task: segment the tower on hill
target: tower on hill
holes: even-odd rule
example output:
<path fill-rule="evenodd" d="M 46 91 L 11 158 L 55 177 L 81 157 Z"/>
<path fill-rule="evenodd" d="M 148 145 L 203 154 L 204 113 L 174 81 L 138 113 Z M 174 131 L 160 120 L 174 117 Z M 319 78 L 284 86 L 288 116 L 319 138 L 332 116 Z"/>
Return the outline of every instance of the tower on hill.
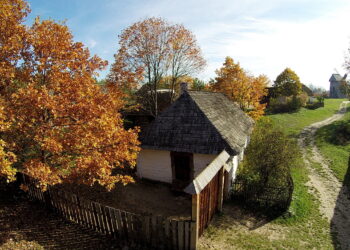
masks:
<path fill-rule="evenodd" d="M 341 85 L 345 83 L 346 83 L 347 74 L 346 73 L 343 77 L 339 74 L 332 74 L 331 78 L 329 79 L 330 85 L 330 98 L 346 98 L 346 96 L 341 90 Z"/>

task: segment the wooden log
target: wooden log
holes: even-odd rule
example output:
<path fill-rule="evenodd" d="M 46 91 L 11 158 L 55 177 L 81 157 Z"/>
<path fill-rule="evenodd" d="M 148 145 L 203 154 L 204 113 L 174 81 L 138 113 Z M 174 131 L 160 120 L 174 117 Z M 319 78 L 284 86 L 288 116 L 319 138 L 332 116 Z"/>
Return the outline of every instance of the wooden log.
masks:
<path fill-rule="evenodd" d="M 197 249 L 197 244 L 199 236 L 199 227 L 200 219 L 199 221 L 200 215 L 200 195 L 202 194 L 194 194 L 196 195 L 192 195 L 192 213 L 191 231 L 191 240 L 190 249 Z"/>
<path fill-rule="evenodd" d="M 121 211 L 118 209 L 116 209 L 115 212 L 116 212 L 116 216 L 118 227 L 118 234 L 120 239 L 125 239 L 124 236 L 124 227 L 121 215 Z"/>
<path fill-rule="evenodd" d="M 73 221 L 72 210 L 72 208 L 70 200 L 70 195 L 67 193 L 63 191 L 63 193 L 62 191 L 65 200 L 65 204 L 67 208 L 68 219 L 71 221 Z"/>
<path fill-rule="evenodd" d="M 128 226 L 128 231 L 129 241 L 134 241 L 134 240 L 137 236 L 135 238 L 134 231 L 133 222 L 133 218 L 132 214 L 128 213 L 126 213 L 127 224 Z"/>
<path fill-rule="evenodd" d="M 144 218 L 144 222 L 145 228 L 144 226 L 145 235 L 145 239 L 147 243 L 151 246 L 151 222 L 150 224 L 151 218 L 149 216 L 145 216 Z"/>
<path fill-rule="evenodd" d="M 99 218 L 96 206 L 96 203 L 95 202 L 91 202 L 92 209 L 92 213 L 94 220 L 95 230 L 99 231 L 97 232 L 102 232 L 101 226 L 100 225 Z"/>
<path fill-rule="evenodd" d="M 136 238 L 135 236 L 135 241 L 138 243 L 142 243 L 143 241 L 143 234 L 142 219 L 141 221 L 142 216 L 138 215 L 133 215 L 133 221 L 134 231 Z"/>
<path fill-rule="evenodd" d="M 109 232 L 107 223 L 106 216 L 103 205 L 102 205 L 98 203 L 100 217 L 102 222 L 103 228 L 103 232 L 106 234 L 110 233 Z"/>
<path fill-rule="evenodd" d="M 190 225 L 190 221 L 186 221 L 185 223 L 184 221 L 185 231 L 185 236 L 184 243 L 185 241 L 184 249 L 190 249 L 190 231 L 191 233 L 190 227 L 191 223 Z"/>
<path fill-rule="evenodd" d="M 106 219 L 106 223 L 108 231 L 108 234 L 111 235 L 113 234 L 113 227 L 111 218 L 110 211 L 109 207 L 105 206 L 102 208 L 104 208 L 104 212 Z"/>
<path fill-rule="evenodd" d="M 114 208 L 109 208 L 110 212 L 112 227 L 112 235 L 114 238 L 118 238 L 118 228 L 117 221 L 116 217 L 115 210 Z"/>
<path fill-rule="evenodd" d="M 173 249 L 178 249 L 178 241 L 177 237 L 178 239 L 177 222 L 175 220 L 171 220 L 171 224 L 172 236 L 172 241 Z"/>
<path fill-rule="evenodd" d="M 164 239 L 166 248 L 171 249 L 172 244 L 171 243 L 170 225 L 170 223 L 169 219 L 165 219 L 164 224 L 164 231 L 165 235 Z"/>
<path fill-rule="evenodd" d="M 126 241 L 130 240 L 129 239 L 128 228 L 127 220 L 127 216 L 125 211 L 122 211 L 120 212 L 122 224 L 123 226 L 122 225 L 123 236 Z"/>
<path fill-rule="evenodd" d="M 161 216 L 157 216 L 157 237 L 159 241 L 158 240 L 158 245 L 160 249 L 164 249 L 166 245 L 165 234 L 164 222 L 164 218 Z"/>
<path fill-rule="evenodd" d="M 184 248 L 184 223 L 183 221 L 179 221 L 177 222 L 178 226 L 178 248 L 179 250 L 183 250 Z"/>
<path fill-rule="evenodd" d="M 155 216 L 151 216 L 151 245 L 152 247 L 156 247 L 158 246 L 158 242 L 157 227 L 157 217 Z"/>
<path fill-rule="evenodd" d="M 98 231 L 97 223 L 95 218 L 92 202 L 87 200 L 86 199 L 86 204 L 88 211 L 87 209 L 88 213 L 88 216 L 91 223 L 91 227 L 96 231 Z"/>
<path fill-rule="evenodd" d="M 79 197 L 76 195 L 74 195 L 75 202 L 77 210 L 77 220 L 79 224 L 84 225 L 86 224 L 83 218 L 83 210 L 80 203 Z"/>
<path fill-rule="evenodd" d="M 88 228 L 90 228 L 90 224 L 87 214 L 87 209 L 85 205 L 85 201 L 77 196 L 77 200 L 80 208 L 81 222 Z"/>
<path fill-rule="evenodd" d="M 219 176 L 218 193 L 218 205 L 217 203 L 218 210 L 219 212 L 223 212 L 222 211 L 224 196 L 224 183 L 225 179 L 224 171 L 224 167 L 222 167 L 219 172 Z"/>

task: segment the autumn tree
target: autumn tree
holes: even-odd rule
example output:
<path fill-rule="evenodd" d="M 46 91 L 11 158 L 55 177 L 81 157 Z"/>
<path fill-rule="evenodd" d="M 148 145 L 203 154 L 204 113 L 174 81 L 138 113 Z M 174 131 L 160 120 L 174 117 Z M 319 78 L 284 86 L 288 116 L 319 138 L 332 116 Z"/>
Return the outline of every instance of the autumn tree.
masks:
<path fill-rule="evenodd" d="M 30 11 L 27 3 L 21 0 L 5 0 L 0 2 L 0 92 L 3 98 L 6 97 L 4 92 L 9 90 L 15 82 L 14 80 L 16 75 L 18 80 L 18 65 L 22 59 L 27 57 L 27 52 L 28 48 L 26 40 L 27 38 L 27 31 L 26 26 L 22 24 L 23 21 Z"/>
<path fill-rule="evenodd" d="M 133 180 L 130 176 L 122 174 L 112 174 L 113 169 L 134 167 L 138 150 L 137 129 L 124 130 L 123 121 L 119 111 L 124 107 L 123 94 L 116 86 L 109 85 L 107 91 L 101 91 L 100 86 L 96 84 L 95 78 L 98 70 L 103 69 L 107 63 L 96 56 L 91 57 L 89 51 L 82 43 L 73 41 L 73 36 L 66 25 L 49 20 L 43 21 L 37 18 L 33 26 L 24 30 L 26 37 L 25 43 L 26 53 L 19 58 L 22 62 L 20 66 L 12 63 L 15 72 L 22 72 L 19 78 L 9 79 L 13 82 L 19 82 L 12 91 L 7 92 L 4 96 L 9 95 L 4 111 L 10 122 L 6 131 L 2 134 L 2 138 L 17 158 L 16 166 L 17 170 L 37 179 L 40 187 L 44 188 L 49 184 L 53 185 L 64 182 L 84 183 L 90 185 L 97 183 L 111 190 L 117 182 L 127 183 Z M 27 8 L 23 1 L 18 1 L 19 4 L 12 14 L 16 16 Z M 10 4 L 14 1 L 7 0 Z M 10 42 L 5 40 L 5 44 Z"/>
<path fill-rule="evenodd" d="M 233 59 L 230 57 L 226 57 L 223 67 L 215 71 L 217 76 L 212 83 L 212 89 L 215 91 L 224 93 L 233 101 L 239 104 L 240 108 L 253 118 L 257 119 L 264 114 L 265 104 L 261 104 L 260 102 L 264 95 L 266 95 L 266 90 L 267 84 L 269 80 L 266 76 L 262 75 L 255 77 L 247 73 L 238 63 L 234 63 Z"/>
<path fill-rule="evenodd" d="M 284 96 L 296 96 L 302 92 L 302 85 L 298 76 L 294 71 L 289 68 L 287 68 L 279 75 L 278 75 L 275 81 L 274 86 L 276 89 L 278 94 Z"/>
<path fill-rule="evenodd" d="M 170 101 L 174 100 L 175 92 L 175 88 L 179 78 L 201 71 L 205 65 L 205 61 L 202 56 L 200 49 L 193 34 L 182 25 L 178 24 L 171 24 L 160 18 L 149 18 L 138 22 L 125 29 L 119 37 L 119 48 L 118 52 L 115 56 L 115 60 L 108 78 L 108 81 L 128 88 L 133 87 L 137 83 L 146 84 L 149 95 L 146 97 L 149 104 L 146 108 L 149 112 L 155 116 L 158 114 L 158 99 L 157 90 L 163 77 L 168 77 L 168 84 L 171 91 Z M 132 81 L 134 85 L 129 85 Z"/>
<path fill-rule="evenodd" d="M 9 145 L 4 139 L 4 134 L 9 128 L 11 124 L 8 118 L 7 112 L 5 111 L 7 104 L 6 100 L 10 99 L 10 94 L 16 82 L 15 79 L 18 71 L 16 66 L 17 66 L 22 58 L 26 56 L 27 45 L 26 47 L 27 29 L 22 23 L 29 12 L 29 8 L 27 3 L 20 0 L 8 0 L 0 2 L 0 136 L 1 134 L 0 143 L 0 177 L 4 177 L 11 181 L 15 179 L 16 170 L 13 165 L 16 159 L 15 155 L 9 151 Z"/>

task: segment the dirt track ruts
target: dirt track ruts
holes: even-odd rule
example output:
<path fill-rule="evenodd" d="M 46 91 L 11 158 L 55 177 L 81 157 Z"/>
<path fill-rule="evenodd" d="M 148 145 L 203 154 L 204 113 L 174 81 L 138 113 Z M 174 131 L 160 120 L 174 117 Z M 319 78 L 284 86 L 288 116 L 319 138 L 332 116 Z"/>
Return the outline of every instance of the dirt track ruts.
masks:
<path fill-rule="evenodd" d="M 342 249 L 350 249 L 350 216 L 349 212 L 350 208 L 349 191 L 335 176 L 333 172 L 329 167 L 328 163 L 321 154 L 315 144 L 315 133 L 320 128 L 341 119 L 344 115 L 346 111 L 346 106 L 348 102 L 342 102 L 340 106 L 339 112 L 335 114 L 331 117 L 319 122 L 314 123 L 309 126 L 304 128 L 299 137 L 298 143 L 302 150 L 304 160 L 309 170 L 309 180 L 308 185 L 312 193 L 313 189 L 317 191 L 316 194 L 320 201 L 320 211 L 327 219 L 331 224 L 331 231 Z M 311 162 L 321 165 L 321 168 L 313 169 Z"/>

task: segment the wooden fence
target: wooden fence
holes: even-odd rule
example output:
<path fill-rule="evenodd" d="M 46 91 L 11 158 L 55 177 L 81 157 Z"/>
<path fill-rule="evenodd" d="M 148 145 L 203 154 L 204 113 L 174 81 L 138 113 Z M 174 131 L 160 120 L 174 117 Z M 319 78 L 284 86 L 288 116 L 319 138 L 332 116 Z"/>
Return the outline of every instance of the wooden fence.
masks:
<path fill-rule="evenodd" d="M 98 232 L 109 235 L 119 240 L 124 244 L 134 243 L 154 249 L 193 249 L 196 244 L 191 237 L 192 231 L 191 229 L 196 228 L 196 222 L 189 220 L 175 220 L 169 219 L 159 216 L 145 216 L 136 214 L 110 207 L 79 197 L 75 194 L 69 193 L 54 187 L 49 186 L 46 192 L 41 191 L 40 189 L 35 187 L 35 182 L 27 176 L 23 176 L 24 182 L 29 187 L 28 194 L 31 199 L 37 200 L 54 210 L 65 218 L 71 221 Z"/>

